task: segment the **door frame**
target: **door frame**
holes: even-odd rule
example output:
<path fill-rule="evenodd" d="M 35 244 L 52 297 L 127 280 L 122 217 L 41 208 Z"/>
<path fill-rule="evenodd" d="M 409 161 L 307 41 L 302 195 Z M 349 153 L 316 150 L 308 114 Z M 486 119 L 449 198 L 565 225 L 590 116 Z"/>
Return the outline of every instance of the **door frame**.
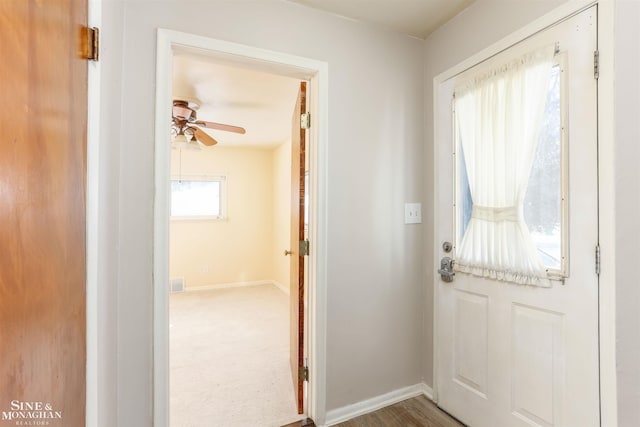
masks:
<path fill-rule="evenodd" d="M 177 31 L 159 28 L 157 33 L 156 82 L 154 235 L 153 284 L 154 288 L 153 387 L 153 425 L 157 427 L 169 426 L 169 295 L 167 285 L 169 274 L 170 138 L 169 133 L 172 86 L 172 59 L 174 50 L 192 51 L 216 58 L 224 59 L 310 82 L 310 109 L 313 114 L 313 125 L 309 131 L 310 179 L 310 252 L 305 315 L 307 319 L 309 378 L 306 400 L 307 404 L 306 413 L 322 426 L 325 417 L 326 387 L 326 335 L 327 183 L 328 99 L 328 64 L 322 61 Z"/>
<path fill-rule="evenodd" d="M 597 122 L 598 132 L 598 214 L 599 242 L 601 250 L 601 272 L 599 278 L 599 348 L 600 412 L 602 426 L 617 426 L 617 390 L 616 381 L 615 308 L 616 286 L 615 259 L 615 191 L 614 136 L 614 3 L 610 1 L 578 0 L 566 3 L 435 77 L 433 81 L 434 140 L 433 149 L 433 199 L 435 207 L 439 199 L 439 179 L 441 166 L 437 161 L 440 148 L 438 144 L 443 125 L 438 119 L 440 110 L 439 88 L 449 79 L 527 38 L 582 10 L 594 5 L 598 6 L 598 22 L 597 37 L 600 54 L 600 71 L 597 90 L 598 114 Z M 433 373 L 433 400 L 438 403 L 437 365 L 438 344 L 437 340 L 438 320 L 438 284 L 440 279 L 436 272 L 440 262 L 441 244 L 438 240 L 439 232 L 439 212 L 434 208 L 433 235 L 432 283 L 434 291 L 433 308 L 434 312 Z"/>
<path fill-rule="evenodd" d="M 87 81 L 87 114 L 86 173 L 86 345 L 86 386 L 85 401 L 86 413 L 85 417 L 86 425 L 90 426 L 99 425 L 99 417 L 98 412 L 100 391 L 98 362 L 100 337 L 99 328 L 99 315 L 100 309 L 98 292 L 99 286 L 99 223 L 100 205 L 99 201 L 100 107 L 101 98 L 100 83 L 101 62 L 97 61 L 87 61 L 88 72 Z M 100 28 L 102 24 L 102 6 L 99 2 L 87 1 L 87 24 L 89 28 L 96 27 Z"/>

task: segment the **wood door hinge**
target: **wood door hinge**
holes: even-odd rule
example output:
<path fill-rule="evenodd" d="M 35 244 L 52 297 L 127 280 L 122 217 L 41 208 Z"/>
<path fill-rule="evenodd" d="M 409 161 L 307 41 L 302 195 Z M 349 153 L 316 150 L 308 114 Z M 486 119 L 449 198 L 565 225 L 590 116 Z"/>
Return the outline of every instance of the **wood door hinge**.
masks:
<path fill-rule="evenodd" d="M 600 247 L 598 243 L 595 248 L 595 271 L 598 276 L 600 275 L 601 267 L 601 260 Z"/>
<path fill-rule="evenodd" d="M 308 240 L 301 240 L 303 241 L 299 241 L 299 256 L 308 256 L 309 254 L 310 249 L 310 245 Z"/>
<path fill-rule="evenodd" d="M 596 50 L 594 52 L 594 78 L 597 79 L 599 78 L 599 52 L 600 51 Z"/>
<path fill-rule="evenodd" d="M 82 54 L 84 58 L 89 60 L 98 61 L 99 59 L 99 28 L 95 27 L 90 28 L 85 26 L 83 29 L 82 45 Z"/>
<path fill-rule="evenodd" d="M 308 381 L 309 379 L 309 370 L 307 366 L 299 366 L 299 372 L 298 370 L 299 377 L 299 381 Z"/>
<path fill-rule="evenodd" d="M 309 112 L 301 114 L 301 122 L 300 120 L 301 125 L 301 129 L 309 129 L 311 125 L 311 117 Z"/>

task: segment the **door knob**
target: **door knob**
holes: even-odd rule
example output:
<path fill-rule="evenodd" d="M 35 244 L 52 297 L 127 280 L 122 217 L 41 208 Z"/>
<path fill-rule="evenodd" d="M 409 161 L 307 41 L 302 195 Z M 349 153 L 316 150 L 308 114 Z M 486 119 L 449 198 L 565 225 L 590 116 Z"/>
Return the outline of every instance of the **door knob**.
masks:
<path fill-rule="evenodd" d="M 452 282 L 454 279 L 455 273 L 453 269 L 454 260 L 452 258 L 444 256 L 441 260 L 440 265 L 440 269 L 438 269 L 438 273 L 441 275 L 441 279 L 446 282 Z"/>
<path fill-rule="evenodd" d="M 284 254 L 286 256 L 293 254 L 293 252 L 285 249 Z"/>

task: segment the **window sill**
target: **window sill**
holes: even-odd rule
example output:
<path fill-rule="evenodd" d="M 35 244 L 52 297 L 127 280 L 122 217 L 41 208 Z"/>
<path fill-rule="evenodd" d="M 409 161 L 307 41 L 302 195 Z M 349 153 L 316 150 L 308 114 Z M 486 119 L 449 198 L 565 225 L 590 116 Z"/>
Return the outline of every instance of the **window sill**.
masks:
<path fill-rule="evenodd" d="M 172 222 L 176 221 L 177 222 L 206 221 L 217 222 L 227 221 L 227 217 L 223 216 L 181 216 L 179 217 L 171 217 L 170 220 Z"/>

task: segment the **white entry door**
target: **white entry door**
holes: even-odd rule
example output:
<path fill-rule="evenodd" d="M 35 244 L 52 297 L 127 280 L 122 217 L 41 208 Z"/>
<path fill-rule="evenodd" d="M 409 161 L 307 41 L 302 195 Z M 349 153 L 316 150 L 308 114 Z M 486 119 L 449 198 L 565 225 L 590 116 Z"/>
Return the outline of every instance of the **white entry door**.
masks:
<path fill-rule="evenodd" d="M 597 7 L 592 7 L 533 36 L 442 83 L 436 92 L 438 187 L 439 198 L 437 239 L 440 244 L 452 242 L 452 250 L 440 249 L 440 257 L 452 257 L 454 264 L 460 260 L 462 243 L 472 215 L 482 221 L 515 221 L 516 215 L 474 205 L 460 130 L 457 122 L 455 92 L 463 82 L 485 78 L 541 47 L 556 46 L 543 120 L 524 201 L 522 205 L 526 231 L 548 278 L 543 284 L 516 284 L 518 271 L 482 271 L 472 268 L 456 272 L 452 283 L 438 277 L 436 284 L 436 398 L 439 406 L 471 427 L 559 426 L 570 427 L 599 426 L 598 293 L 595 253 L 598 240 L 597 156 L 597 80 L 594 74 L 594 53 L 597 48 Z M 508 260 L 513 254 L 508 241 L 497 244 L 502 253 L 488 255 Z M 477 244 L 497 236 L 479 233 Z M 498 169 L 483 174 L 501 173 Z M 481 149 L 480 157 L 489 154 Z"/>

